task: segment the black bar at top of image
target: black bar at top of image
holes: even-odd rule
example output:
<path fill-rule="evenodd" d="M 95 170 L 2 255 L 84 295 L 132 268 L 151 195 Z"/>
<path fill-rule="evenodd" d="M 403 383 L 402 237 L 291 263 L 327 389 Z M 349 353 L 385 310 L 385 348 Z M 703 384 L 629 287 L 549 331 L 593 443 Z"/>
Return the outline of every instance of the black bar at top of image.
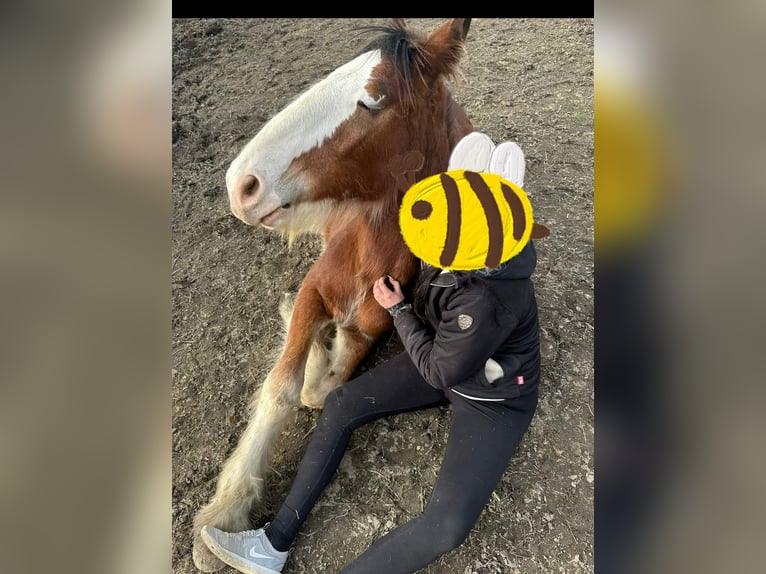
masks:
<path fill-rule="evenodd" d="M 471 14 L 475 18 L 594 18 L 594 2 L 586 0 L 582 1 L 559 3 L 549 2 L 545 3 L 533 2 L 526 2 L 519 5 L 509 6 L 509 10 L 505 13 L 496 13 L 481 15 Z M 213 8 L 209 5 L 189 2 L 184 3 L 173 1 L 172 6 L 172 18 L 250 18 L 265 17 L 253 13 L 252 6 L 245 3 L 229 1 L 216 2 Z M 322 14 L 310 14 L 311 4 L 305 4 L 301 16 L 287 14 L 271 16 L 267 18 L 293 18 L 297 17 L 312 18 L 379 18 L 375 16 L 354 14 L 347 10 L 340 9 L 335 15 L 331 14 L 327 5 L 322 5 Z M 411 14 L 405 19 L 420 18 L 431 18 L 434 14 Z"/>

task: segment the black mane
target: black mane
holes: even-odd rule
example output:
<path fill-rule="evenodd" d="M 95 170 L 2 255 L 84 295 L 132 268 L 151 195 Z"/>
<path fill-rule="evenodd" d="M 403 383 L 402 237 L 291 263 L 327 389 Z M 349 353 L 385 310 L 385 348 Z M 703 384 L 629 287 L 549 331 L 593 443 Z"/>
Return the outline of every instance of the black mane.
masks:
<path fill-rule="evenodd" d="M 421 46 L 423 38 L 420 34 L 407 28 L 403 21 L 396 19 L 390 26 L 369 26 L 358 29 L 360 34 L 378 33 L 377 37 L 370 42 L 359 54 L 379 49 L 383 57 L 391 62 L 394 72 L 394 78 L 380 80 L 380 87 L 382 91 L 395 98 L 406 108 L 414 107 L 414 99 L 412 87 L 415 76 L 423 80 L 423 70 L 426 64 L 426 58 Z"/>

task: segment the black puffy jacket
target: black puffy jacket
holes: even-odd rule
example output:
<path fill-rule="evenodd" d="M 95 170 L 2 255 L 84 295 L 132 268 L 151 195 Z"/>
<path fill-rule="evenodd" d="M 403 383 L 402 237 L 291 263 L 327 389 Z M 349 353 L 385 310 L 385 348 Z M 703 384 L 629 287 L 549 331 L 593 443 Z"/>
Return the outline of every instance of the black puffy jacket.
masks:
<path fill-rule="evenodd" d="M 538 387 L 540 372 L 539 327 L 536 300 L 531 276 L 536 266 L 536 252 L 531 241 L 518 255 L 495 269 L 460 273 L 442 272 L 429 286 L 424 322 L 411 310 L 400 312 L 394 320 L 395 327 L 406 350 L 425 380 L 433 387 L 458 393 L 472 400 L 501 401 L 529 393 Z"/>

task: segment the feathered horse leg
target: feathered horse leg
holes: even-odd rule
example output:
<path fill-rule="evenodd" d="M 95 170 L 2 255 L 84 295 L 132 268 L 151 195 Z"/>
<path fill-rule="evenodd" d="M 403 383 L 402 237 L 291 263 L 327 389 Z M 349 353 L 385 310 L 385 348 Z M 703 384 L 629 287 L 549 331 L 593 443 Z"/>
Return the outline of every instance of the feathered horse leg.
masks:
<path fill-rule="evenodd" d="M 316 336 L 328 322 L 321 298 L 310 282 L 304 282 L 297 296 L 289 326 L 283 353 L 251 400 L 249 422 L 235 449 L 222 468 L 213 498 L 195 517 L 193 529 L 193 559 L 197 568 L 204 572 L 214 572 L 225 565 L 208 550 L 199 533 L 204 525 L 210 525 L 225 531 L 233 532 L 250 528 L 249 514 L 253 506 L 262 500 L 265 481 L 273 448 L 288 416 L 298 403 L 303 384 L 306 362 Z"/>

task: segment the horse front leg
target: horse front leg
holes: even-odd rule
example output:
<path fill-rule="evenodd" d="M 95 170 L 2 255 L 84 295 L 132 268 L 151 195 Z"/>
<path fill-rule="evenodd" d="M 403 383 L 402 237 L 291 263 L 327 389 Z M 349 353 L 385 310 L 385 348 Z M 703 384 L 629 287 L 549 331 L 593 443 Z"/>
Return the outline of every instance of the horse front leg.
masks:
<path fill-rule="evenodd" d="M 203 526 L 210 525 L 229 532 L 244 530 L 250 528 L 249 514 L 254 504 L 262 500 L 264 484 L 273 448 L 288 416 L 297 403 L 303 384 L 306 361 L 317 334 L 329 322 L 321 298 L 315 289 L 304 282 L 298 294 L 288 329 L 283 352 L 261 386 L 254 394 L 250 404 L 250 416 L 248 424 L 235 449 L 224 465 L 219 476 L 215 493 L 210 502 L 197 513 L 193 527 L 193 560 L 198 569 L 204 572 L 214 572 L 225 565 L 212 554 L 201 539 L 200 533 Z"/>
<path fill-rule="evenodd" d="M 379 306 L 372 297 L 368 297 L 359 308 L 354 323 L 347 325 L 339 326 L 329 354 L 329 367 L 322 372 L 316 371 L 313 377 L 307 376 L 301 395 L 301 403 L 312 408 L 321 408 L 328 393 L 348 381 L 356 368 L 367 354 L 379 336 L 391 329 L 391 319 L 387 312 Z"/>

